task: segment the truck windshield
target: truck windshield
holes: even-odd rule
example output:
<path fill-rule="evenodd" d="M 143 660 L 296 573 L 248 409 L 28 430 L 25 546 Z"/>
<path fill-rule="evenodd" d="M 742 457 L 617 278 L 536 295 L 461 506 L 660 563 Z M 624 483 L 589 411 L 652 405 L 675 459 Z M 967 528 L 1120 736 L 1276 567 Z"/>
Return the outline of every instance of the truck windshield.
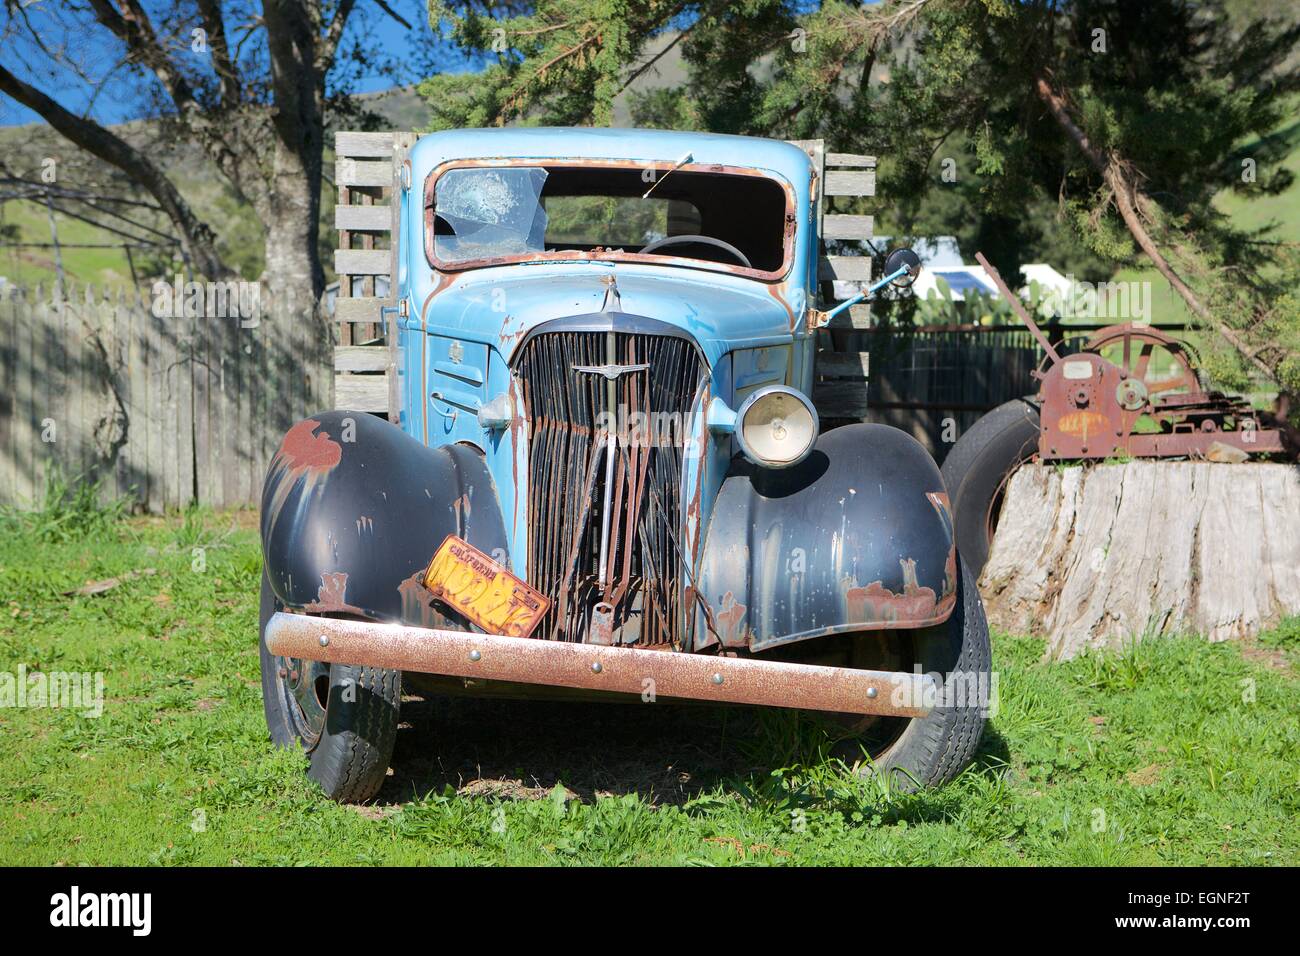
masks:
<path fill-rule="evenodd" d="M 628 255 L 668 256 L 770 273 L 779 272 L 786 258 L 787 195 L 779 183 L 763 176 L 684 169 L 656 171 L 648 167 L 580 166 L 502 166 L 452 167 L 430 182 L 426 190 L 426 247 L 432 264 L 455 268 L 527 257 L 564 259 L 570 253 L 613 258 Z"/>

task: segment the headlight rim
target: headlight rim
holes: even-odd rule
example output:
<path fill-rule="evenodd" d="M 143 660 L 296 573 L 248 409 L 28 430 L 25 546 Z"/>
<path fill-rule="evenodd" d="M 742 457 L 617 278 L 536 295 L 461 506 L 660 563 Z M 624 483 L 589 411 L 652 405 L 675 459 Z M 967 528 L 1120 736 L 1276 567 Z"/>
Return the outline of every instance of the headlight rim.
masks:
<path fill-rule="evenodd" d="M 767 385 L 759 388 L 746 397 L 737 409 L 733 435 L 742 453 L 747 460 L 760 467 L 782 470 L 794 467 L 805 461 L 813 449 L 820 434 L 820 420 L 815 407 L 808 396 L 798 390 L 785 385 Z M 770 461 L 759 457 L 744 437 L 745 417 L 755 404 L 764 397 L 774 393 L 778 393 L 792 396 L 805 408 L 811 417 L 812 427 L 812 436 L 807 446 L 800 455 L 787 461 Z"/>

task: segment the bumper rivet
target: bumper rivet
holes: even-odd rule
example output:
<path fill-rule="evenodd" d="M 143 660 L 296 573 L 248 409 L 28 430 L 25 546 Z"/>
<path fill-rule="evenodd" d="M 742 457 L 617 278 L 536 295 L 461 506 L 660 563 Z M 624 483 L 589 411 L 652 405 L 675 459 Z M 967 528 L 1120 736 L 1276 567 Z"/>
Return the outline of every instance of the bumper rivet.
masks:
<path fill-rule="evenodd" d="M 878 689 L 875 687 L 871 687 L 867 689 L 866 695 L 870 699 L 875 699 L 878 695 Z"/>
<path fill-rule="evenodd" d="M 326 647 L 329 645 L 330 641 L 328 636 L 322 634 L 319 638 L 319 643 L 321 647 Z"/>
<path fill-rule="evenodd" d="M 603 669 L 601 663 L 598 661 L 596 661 L 591 664 L 591 668 L 592 672 L 597 674 L 601 673 Z"/>
<path fill-rule="evenodd" d="M 712 676 L 712 682 L 716 685 L 721 685 L 724 683 L 724 679 L 723 675 L 719 672 L 715 672 Z"/>
<path fill-rule="evenodd" d="M 477 662 L 481 660 L 481 652 L 476 649 L 470 651 L 469 656 L 469 660 L 473 662 Z"/>

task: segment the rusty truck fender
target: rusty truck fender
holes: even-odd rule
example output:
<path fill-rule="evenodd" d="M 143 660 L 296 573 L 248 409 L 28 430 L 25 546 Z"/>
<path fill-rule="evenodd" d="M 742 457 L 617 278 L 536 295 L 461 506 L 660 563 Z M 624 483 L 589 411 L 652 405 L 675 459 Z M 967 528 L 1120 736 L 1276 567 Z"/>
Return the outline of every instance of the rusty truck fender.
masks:
<path fill-rule="evenodd" d="M 454 626 L 432 607 L 420 578 L 438 544 L 451 533 L 506 561 L 508 544 L 495 486 L 480 452 L 463 444 L 430 449 L 386 421 L 363 412 L 333 410 L 300 421 L 288 431 L 268 470 L 262 494 L 261 532 L 266 570 L 273 592 L 286 607 L 319 614 L 348 615 L 428 626 Z"/>
<path fill-rule="evenodd" d="M 853 631 L 919 628 L 942 623 L 952 612 L 956 602 L 957 560 L 948 496 L 937 465 L 921 445 L 903 431 L 880 424 L 854 424 L 824 432 L 806 460 L 794 468 L 773 471 L 735 459 L 716 500 L 705 543 L 696 605 L 698 646 L 713 645 L 759 651 L 796 641 Z"/>

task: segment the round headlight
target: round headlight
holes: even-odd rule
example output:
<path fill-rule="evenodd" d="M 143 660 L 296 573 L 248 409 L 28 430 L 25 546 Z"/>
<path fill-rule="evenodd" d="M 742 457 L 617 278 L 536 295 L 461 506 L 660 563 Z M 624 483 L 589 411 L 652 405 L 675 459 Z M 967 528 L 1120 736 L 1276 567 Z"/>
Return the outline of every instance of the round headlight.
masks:
<path fill-rule="evenodd" d="M 769 386 L 752 393 L 738 409 L 735 433 L 742 451 L 752 462 L 772 468 L 790 467 L 802 461 L 811 450 L 816 439 L 819 425 L 815 409 L 803 394 L 783 386 Z"/>

